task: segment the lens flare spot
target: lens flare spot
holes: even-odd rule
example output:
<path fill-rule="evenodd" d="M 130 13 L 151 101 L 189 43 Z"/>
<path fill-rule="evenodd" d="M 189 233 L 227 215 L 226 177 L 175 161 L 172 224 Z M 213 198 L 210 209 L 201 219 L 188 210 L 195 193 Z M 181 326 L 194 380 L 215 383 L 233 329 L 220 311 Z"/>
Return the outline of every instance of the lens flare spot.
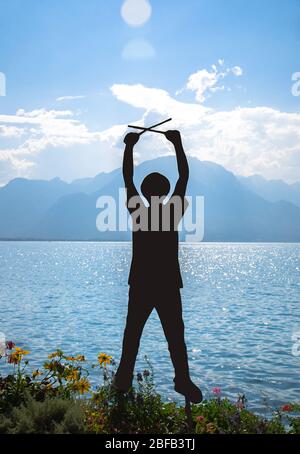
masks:
<path fill-rule="evenodd" d="M 125 22 L 129 25 L 133 27 L 140 27 L 144 25 L 150 18 L 152 13 L 152 8 L 148 0 L 126 0 L 123 5 L 121 10 L 121 14 Z"/>

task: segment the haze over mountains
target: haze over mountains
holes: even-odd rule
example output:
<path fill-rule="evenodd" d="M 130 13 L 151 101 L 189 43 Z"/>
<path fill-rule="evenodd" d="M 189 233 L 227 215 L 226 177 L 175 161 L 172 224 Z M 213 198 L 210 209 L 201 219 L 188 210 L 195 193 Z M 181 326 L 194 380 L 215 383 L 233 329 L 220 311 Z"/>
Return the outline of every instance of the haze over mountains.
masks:
<path fill-rule="evenodd" d="M 280 181 L 268 181 L 259 176 L 247 177 L 238 177 L 221 166 L 210 162 L 204 162 L 190 157 L 190 180 L 188 190 L 188 196 L 205 196 L 205 230 L 204 241 L 271 241 L 294 242 L 300 241 L 300 182 L 290 186 Z M 88 240 L 120 241 L 130 240 L 131 232 L 99 232 L 96 227 L 96 219 L 100 211 L 96 206 L 96 202 L 100 195 L 112 196 L 118 201 L 119 191 L 123 186 L 122 171 L 118 169 L 110 173 L 101 173 L 95 177 L 75 181 L 69 184 L 57 178 L 50 181 L 15 179 L 0 189 L 0 240 Z M 174 183 L 177 177 L 176 157 L 168 157 L 145 162 L 137 167 L 135 177 L 137 187 L 147 174 L 156 171 L 162 172 Z"/>
<path fill-rule="evenodd" d="M 256 175 L 251 176 L 247 177 L 238 176 L 239 179 L 248 189 L 264 198 L 269 201 L 274 202 L 283 200 L 288 201 L 300 207 L 300 182 L 295 183 L 290 185 L 285 182 L 281 180 L 265 180 L 262 176 Z"/>

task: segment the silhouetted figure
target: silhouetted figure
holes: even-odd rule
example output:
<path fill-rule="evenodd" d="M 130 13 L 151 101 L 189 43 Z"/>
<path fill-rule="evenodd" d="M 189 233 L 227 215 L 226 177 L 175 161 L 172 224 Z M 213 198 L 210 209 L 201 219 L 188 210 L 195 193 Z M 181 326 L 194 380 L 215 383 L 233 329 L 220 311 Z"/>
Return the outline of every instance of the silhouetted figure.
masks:
<path fill-rule="evenodd" d="M 186 397 L 192 402 L 197 403 L 202 400 L 202 394 L 200 390 L 190 379 L 187 352 L 184 337 L 184 328 L 180 290 L 183 286 L 178 258 L 178 225 L 188 205 L 185 195 L 189 176 L 188 164 L 182 144 L 180 133 L 176 131 L 169 131 L 164 134 L 174 145 L 178 163 L 179 177 L 173 195 L 167 203 L 163 203 L 170 190 L 170 184 L 167 178 L 157 172 L 147 176 L 142 183 L 141 190 L 150 207 L 146 207 L 134 184 L 133 177 L 134 170 L 133 159 L 133 149 L 139 138 L 139 134 L 129 133 L 124 140 L 126 146 L 124 154 L 123 172 L 127 194 L 127 206 L 132 217 L 133 225 L 133 255 L 129 279 L 130 286 L 127 321 L 124 335 L 122 356 L 119 367 L 114 380 L 114 386 L 119 390 L 125 392 L 131 387 L 135 362 L 143 329 L 145 324 L 153 309 L 157 310 L 167 341 L 175 372 L 175 390 Z"/>

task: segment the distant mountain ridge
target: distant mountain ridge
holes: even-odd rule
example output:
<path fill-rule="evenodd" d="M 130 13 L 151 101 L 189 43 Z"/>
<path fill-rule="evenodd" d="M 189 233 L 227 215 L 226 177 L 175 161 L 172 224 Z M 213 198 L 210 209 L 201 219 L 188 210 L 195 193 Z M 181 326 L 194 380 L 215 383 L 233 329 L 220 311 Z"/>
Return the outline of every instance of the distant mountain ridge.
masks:
<path fill-rule="evenodd" d="M 96 227 L 96 218 L 100 211 L 96 207 L 96 201 L 100 195 L 109 195 L 118 200 L 119 188 L 123 187 L 121 168 L 109 173 L 101 173 L 95 177 L 77 180 L 69 184 L 57 178 L 50 181 L 18 179 L 12 181 L 0 190 L 0 240 L 79 240 L 124 241 L 130 239 L 130 232 L 99 232 Z M 204 241 L 271 241 L 296 242 L 300 241 L 300 207 L 295 204 L 298 200 L 295 194 L 295 202 L 282 200 L 278 191 L 272 195 L 271 188 L 264 198 L 258 192 L 263 190 L 253 186 L 253 179 L 238 177 L 221 166 L 211 162 L 204 162 L 190 157 L 190 179 L 188 189 L 188 196 L 205 196 L 205 232 Z M 165 157 L 141 163 L 136 169 L 135 178 L 138 188 L 144 176 L 153 171 L 159 171 L 166 175 L 174 185 L 177 178 L 177 169 L 175 157 Z M 265 179 L 262 186 L 269 186 Z M 274 201 L 267 200 L 274 196 Z"/>
<path fill-rule="evenodd" d="M 281 180 L 265 180 L 262 176 L 256 175 L 251 176 L 247 177 L 240 176 L 238 177 L 242 184 L 250 190 L 258 195 L 271 202 L 283 201 L 287 201 L 296 205 L 300 207 L 300 182 L 292 184 L 288 184 Z"/>

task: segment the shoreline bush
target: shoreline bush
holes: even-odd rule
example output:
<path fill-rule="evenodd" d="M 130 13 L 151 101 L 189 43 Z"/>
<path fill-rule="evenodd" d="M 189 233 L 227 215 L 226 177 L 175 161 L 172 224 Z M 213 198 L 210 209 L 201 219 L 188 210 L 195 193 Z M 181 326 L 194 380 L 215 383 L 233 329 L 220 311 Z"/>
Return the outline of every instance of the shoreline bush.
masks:
<path fill-rule="evenodd" d="M 192 419 L 192 427 L 188 424 L 184 406 L 164 402 L 155 389 L 152 366 L 136 375 L 134 387 L 126 394 L 119 394 L 112 385 L 116 365 L 112 357 L 104 353 L 99 353 L 97 363 L 90 366 L 98 369 L 103 378 L 103 383 L 93 390 L 89 381 L 89 368 L 84 355 L 69 356 L 60 350 L 51 353 L 41 368 L 32 372 L 28 372 L 28 356 L 31 352 L 15 346 L 12 342 L 7 342 L 4 354 L 0 359 L 12 367 L 11 373 L 4 377 L 0 376 L 0 434 L 161 434 L 300 434 L 300 405 L 288 403 L 279 409 L 275 409 L 271 418 L 267 419 L 248 410 L 246 396 L 240 395 L 235 403 L 221 397 L 221 388 L 212 388 L 213 397 L 197 405 L 191 405 Z"/>

